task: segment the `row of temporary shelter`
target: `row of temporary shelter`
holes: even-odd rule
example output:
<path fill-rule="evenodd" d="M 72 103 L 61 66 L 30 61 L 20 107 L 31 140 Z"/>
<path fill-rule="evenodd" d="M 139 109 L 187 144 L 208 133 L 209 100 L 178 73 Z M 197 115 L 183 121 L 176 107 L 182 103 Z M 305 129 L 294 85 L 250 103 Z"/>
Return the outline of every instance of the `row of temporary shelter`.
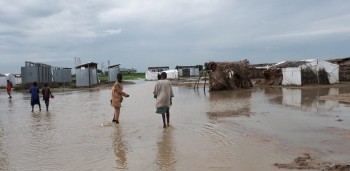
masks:
<path fill-rule="evenodd" d="M 99 83 L 99 80 L 97 72 L 97 66 L 98 64 L 93 62 L 89 62 L 75 67 L 76 81 L 76 85 L 79 87 L 90 86 L 95 85 Z M 120 64 L 118 64 L 114 65 L 108 66 L 108 80 L 109 82 L 113 82 L 117 81 L 117 74 L 121 73 L 120 66 Z"/>
<path fill-rule="evenodd" d="M 37 63 L 26 61 L 24 67 L 21 67 L 21 73 L 22 83 L 24 84 L 28 83 L 32 83 L 35 81 L 39 83 L 45 83 L 43 82 L 49 83 L 53 82 L 62 83 L 72 82 L 71 73 L 71 68 L 67 68 L 53 67 L 49 65 L 41 63 Z"/>
<path fill-rule="evenodd" d="M 26 61 L 24 67 L 21 67 L 21 74 L 19 78 L 21 81 L 15 81 L 11 79 L 12 82 L 18 84 L 22 83 L 24 84 L 36 82 L 41 83 L 71 83 L 72 81 L 72 71 L 71 73 L 72 68 L 53 67 L 49 65 L 45 64 Z M 97 84 L 99 81 L 97 71 L 97 63 L 90 62 L 88 63 L 82 64 L 75 67 L 76 81 L 76 87 L 91 86 Z M 113 65 L 108 67 L 109 77 L 109 81 L 116 81 L 116 76 L 120 71 L 118 63 L 117 65 Z M 7 75 L 6 78 L 0 75 L 0 86 L 7 80 L 12 77 Z"/>
<path fill-rule="evenodd" d="M 197 65 L 195 66 L 176 66 L 175 69 L 171 69 L 171 71 L 168 66 L 150 67 L 148 67 L 148 71 L 145 74 L 145 75 L 146 80 L 157 80 L 158 78 L 158 74 L 160 74 L 162 72 L 166 72 L 169 79 L 175 79 L 179 77 L 192 77 L 199 76 L 201 71 L 203 70 L 203 66 L 201 65 Z"/>
<path fill-rule="evenodd" d="M 327 61 L 332 63 L 335 64 L 339 65 L 339 81 L 350 81 L 350 57 L 346 57 L 348 58 L 342 58 L 327 60 Z"/>
<path fill-rule="evenodd" d="M 315 59 L 309 59 L 311 60 L 293 61 L 284 61 L 276 64 L 270 67 L 264 72 L 265 78 L 265 83 L 272 85 L 296 85 L 319 84 L 330 84 L 339 83 L 339 65 L 331 63 L 326 61 Z"/>
<path fill-rule="evenodd" d="M 12 85 L 33 83 L 35 81 L 41 83 L 47 82 L 48 83 L 54 82 L 61 83 L 71 82 L 72 81 L 71 74 L 71 68 L 67 68 L 53 67 L 49 65 L 41 63 L 37 63 L 26 61 L 24 67 L 21 67 L 21 74 L 0 74 L 0 86 L 5 86 L 8 79 L 10 81 L 14 84 Z"/>
<path fill-rule="evenodd" d="M 0 87 L 5 87 L 7 84 L 7 80 L 12 81 L 10 82 L 14 85 L 23 83 L 22 82 L 22 80 L 20 74 L 13 74 L 10 73 L 6 74 L 0 74 Z"/>
<path fill-rule="evenodd" d="M 239 89 L 252 87 L 252 78 L 264 78 L 265 84 L 270 85 L 299 85 L 297 86 L 315 84 L 332 84 L 339 83 L 339 81 L 350 81 L 350 58 L 346 58 L 342 59 L 332 60 L 324 61 L 326 60 L 313 59 L 297 61 L 285 61 L 271 65 L 252 65 L 246 60 L 235 62 L 210 62 L 205 64 L 205 68 L 206 72 L 209 72 L 209 90 L 211 91 Z"/>
<path fill-rule="evenodd" d="M 46 64 L 27 61 L 25 61 L 25 66 L 21 68 L 21 74 L 0 74 L 0 86 L 6 86 L 8 80 L 10 80 L 14 85 L 19 84 L 29 84 L 34 82 L 43 83 L 72 83 L 72 68 L 54 67 L 50 65 Z M 97 71 L 97 63 L 91 62 L 82 64 L 75 67 L 76 81 L 76 87 L 88 86 L 96 85 L 99 81 Z M 116 76 L 120 71 L 119 64 L 113 65 L 108 67 L 109 79 L 107 80 L 111 82 L 116 81 Z"/>

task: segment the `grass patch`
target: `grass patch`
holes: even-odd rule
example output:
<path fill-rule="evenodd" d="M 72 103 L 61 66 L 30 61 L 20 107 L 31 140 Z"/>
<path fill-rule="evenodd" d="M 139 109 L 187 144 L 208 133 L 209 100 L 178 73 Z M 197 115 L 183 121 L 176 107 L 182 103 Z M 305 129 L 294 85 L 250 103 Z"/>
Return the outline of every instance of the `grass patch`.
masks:
<path fill-rule="evenodd" d="M 145 73 L 131 73 L 129 74 L 123 74 L 123 80 L 134 80 L 141 79 L 145 79 Z"/>
<path fill-rule="evenodd" d="M 145 79 L 145 73 L 126 73 L 121 75 L 123 75 L 123 80 L 130 80 Z M 105 74 L 101 75 L 103 74 L 99 74 L 98 76 L 101 83 L 108 82 L 108 75 Z"/>

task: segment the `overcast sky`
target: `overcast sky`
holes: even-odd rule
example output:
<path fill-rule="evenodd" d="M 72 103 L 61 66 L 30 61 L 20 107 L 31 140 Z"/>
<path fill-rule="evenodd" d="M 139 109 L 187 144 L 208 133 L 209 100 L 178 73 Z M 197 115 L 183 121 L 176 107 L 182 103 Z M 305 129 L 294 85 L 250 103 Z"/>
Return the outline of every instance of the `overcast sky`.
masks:
<path fill-rule="evenodd" d="M 0 0 L 0 73 L 20 73 L 20 67 L 24 65 L 25 61 L 39 62 L 59 67 L 74 67 L 74 57 L 80 57 L 81 63 L 92 62 L 98 63 L 100 68 L 103 62 L 106 68 L 108 59 L 112 64 L 119 64 L 123 67 L 129 68 L 133 67 L 143 73 L 149 66 L 169 66 L 173 68 L 177 65 L 196 65 L 211 61 L 236 61 L 247 59 L 253 64 L 315 58 L 322 59 L 350 57 L 350 0 L 214 0 L 83 0 Z"/>

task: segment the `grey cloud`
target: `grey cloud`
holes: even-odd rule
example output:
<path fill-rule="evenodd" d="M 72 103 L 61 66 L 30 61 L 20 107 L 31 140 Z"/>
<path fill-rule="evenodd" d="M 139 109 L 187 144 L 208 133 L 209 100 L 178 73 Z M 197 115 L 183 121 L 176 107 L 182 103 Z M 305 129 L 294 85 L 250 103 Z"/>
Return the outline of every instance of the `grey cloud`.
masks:
<path fill-rule="evenodd" d="M 349 9 L 350 1 L 344 0 L 329 1 L 325 0 L 270 0 L 266 1 L 256 0 L 249 1 L 237 0 L 208 1 L 198 0 L 191 1 L 183 0 L 158 1 L 154 0 L 146 1 L 118 1 L 103 0 L 97 1 L 91 0 L 82 2 L 78 0 L 64 1 L 44 1 L 40 0 L 26 1 L 0 1 L 0 36 L 2 40 L 0 44 L 1 60 L 9 57 L 15 61 L 24 61 L 10 66 L 6 64 L 0 63 L 0 72 L 11 72 L 12 68 L 18 72 L 20 66 L 27 59 L 35 59 L 52 63 L 58 63 L 72 67 L 75 56 L 81 57 L 82 61 L 92 61 L 101 62 L 109 60 L 115 63 L 119 63 L 126 67 L 135 67 L 142 71 L 153 64 L 176 66 L 174 65 L 201 64 L 209 60 L 240 60 L 246 58 L 254 63 L 284 60 L 289 58 L 300 59 L 312 57 L 341 56 L 345 57 L 349 56 L 350 50 L 343 45 L 350 40 Z"/>

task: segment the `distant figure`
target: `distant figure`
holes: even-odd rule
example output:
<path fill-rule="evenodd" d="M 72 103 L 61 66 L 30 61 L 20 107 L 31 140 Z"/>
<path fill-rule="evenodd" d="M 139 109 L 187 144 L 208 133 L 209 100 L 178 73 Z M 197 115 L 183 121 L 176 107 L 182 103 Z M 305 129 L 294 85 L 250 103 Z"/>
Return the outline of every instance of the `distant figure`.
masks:
<path fill-rule="evenodd" d="M 54 97 L 52 93 L 50 88 L 48 87 L 48 83 L 44 83 L 44 88 L 42 90 L 43 99 L 45 102 L 46 107 L 46 111 L 48 111 L 49 106 L 49 102 L 50 98 L 53 98 Z"/>
<path fill-rule="evenodd" d="M 9 80 L 7 80 L 7 87 L 6 87 L 8 95 L 9 95 L 9 98 L 12 98 L 11 93 L 13 85 L 11 81 Z"/>
<path fill-rule="evenodd" d="M 161 74 L 158 73 L 157 75 L 157 79 L 160 80 L 161 78 Z"/>
<path fill-rule="evenodd" d="M 32 113 L 34 110 L 34 105 L 37 104 L 39 105 L 39 109 L 41 112 L 41 106 L 39 96 L 40 91 L 38 87 L 36 86 L 38 85 L 37 82 L 34 82 L 32 87 L 30 88 L 29 93 L 31 93 L 31 99 Z"/>
<path fill-rule="evenodd" d="M 162 114 L 163 124 L 163 128 L 166 128 L 170 121 L 170 115 L 169 111 L 170 107 L 172 104 L 172 97 L 174 97 L 174 95 L 172 89 L 171 82 L 168 80 L 166 80 L 167 76 L 168 75 L 164 72 L 162 72 L 161 75 L 161 79 L 157 81 L 156 85 L 155 86 L 153 94 L 154 94 L 154 98 L 156 98 L 156 113 Z M 167 123 L 166 125 L 165 118 L 165 114 L 167 119 Z"/>
<path fill-rule="evenodd" d="M 112 88 L 112 95 L 111 104 L 115 109 L 114 116 L 112 122 L 114 122 L 119 123 L 119 119 L 121 104 L 123 100 L 123 96 L 125 97 L 129 97 L 129 95 L 127 93 L 123 92 L 123 87 L 121 83 L 122 83 L 122 74 L 118 73 L 117 76 L 117 83 L 116 81 Z"/>

